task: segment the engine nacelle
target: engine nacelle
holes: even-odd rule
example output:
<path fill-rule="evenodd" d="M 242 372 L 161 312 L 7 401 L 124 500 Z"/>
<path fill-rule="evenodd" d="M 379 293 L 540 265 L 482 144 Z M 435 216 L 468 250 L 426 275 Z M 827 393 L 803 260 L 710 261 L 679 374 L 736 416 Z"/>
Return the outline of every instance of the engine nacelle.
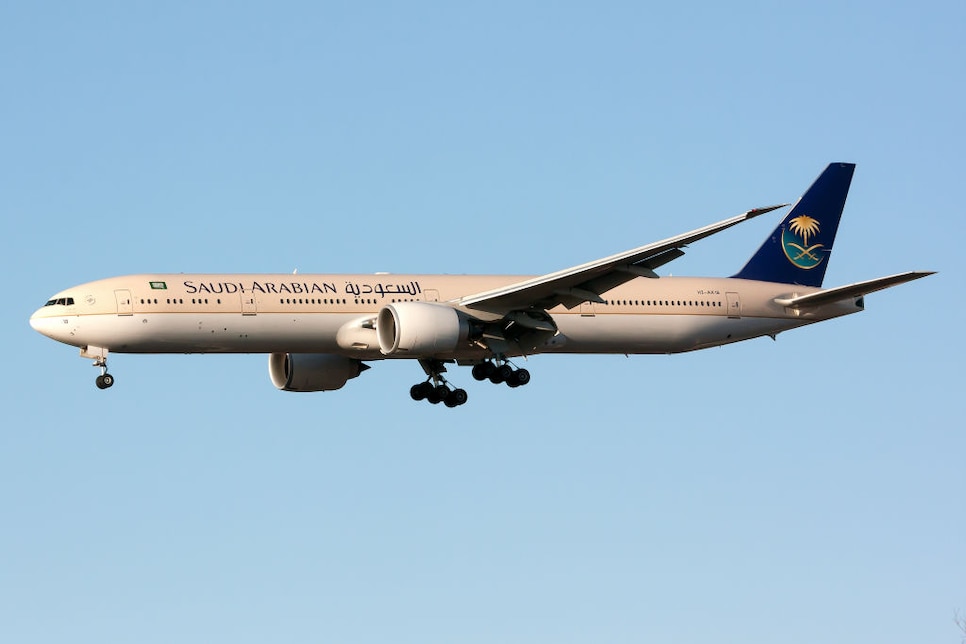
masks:
<path fill-rule="evenodd" d="M 272 353 L 269 358 L 269 371 L 272 382 L 278 389 L 285 391 L 308 392 L 337 390 L 344 386 L 347 380 L 354 378 L 370 367 L 358 360 L 330 354 L 294 354 Z"/>
<path fill-rule="evenodd" d="M 381 352 L 385 355 L 398 355 L 403 354 L 426 357 L 453 352 L 460 342 L 469 336 L 470 326 L 468 319 L 453 308 L 445 305 L 425 302 L 400 302 L 385 306 L 378 313 L 376 328 Z"/>

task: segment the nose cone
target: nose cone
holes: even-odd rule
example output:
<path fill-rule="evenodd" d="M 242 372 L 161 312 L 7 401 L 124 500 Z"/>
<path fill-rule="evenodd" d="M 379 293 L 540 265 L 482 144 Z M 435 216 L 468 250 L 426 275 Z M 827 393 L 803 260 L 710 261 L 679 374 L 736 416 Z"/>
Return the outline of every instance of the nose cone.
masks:
<path fill-rule="evenodd" d="M 46 319 L 43 315 L 43 309 L 39 309 L 31 315 L 29 320 L 30 326 L 36 331 L 45 335 L 50 335 L 45 332 L 46 324 Z"/>
<path fill-rule="evenodd" d="M 34 312 L 31 316 L 29 321 L 32 328 L 36 331 L 48 337 L 59 341 L 64 342 L 64 338 L 68 333 L 68 329 L 67 320 L 59 317 L 51 317 L 45 307 Z"/>

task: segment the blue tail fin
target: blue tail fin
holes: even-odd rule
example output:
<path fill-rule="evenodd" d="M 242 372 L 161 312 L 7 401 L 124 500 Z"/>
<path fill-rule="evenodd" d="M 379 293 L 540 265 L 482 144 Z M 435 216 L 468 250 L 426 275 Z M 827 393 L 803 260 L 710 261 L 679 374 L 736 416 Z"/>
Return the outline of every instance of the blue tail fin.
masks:
<path fill-rule="evenodd" d="M 829 165 L 792 208 L 786 217 L 735 277 L 745 279 L 821 287 L 835 237 L 854 171 L 855 165 L 847 163 L 834 163 Z"/>

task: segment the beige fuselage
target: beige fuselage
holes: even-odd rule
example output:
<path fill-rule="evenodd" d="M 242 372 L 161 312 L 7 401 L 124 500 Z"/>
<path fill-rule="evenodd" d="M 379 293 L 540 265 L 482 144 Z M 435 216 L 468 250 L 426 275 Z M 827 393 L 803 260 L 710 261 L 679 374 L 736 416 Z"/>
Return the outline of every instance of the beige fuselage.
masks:
<path fill-rule="evenodd" d="M 528 276 L 261 274 L 144 274 L 111 278 L 83 284 L 58 293 L 31 317 L 31 325 L 41 333 L 67 344 L 127 353 L 328 353 L 368 360 L 390 357 L 381 353 L 372 322 L 384 306 L 402 301 L 435 302 L 458 309 L 471 318 L 492 322 L 510 312 L 461 308 L 460 298 L 524 281 Z M 663 277 L 655 280 L 640 276 L 602 295 L 605 302 L 587 302 L 570 310 L 560 305 L 548 311 L 558 331 L 535 347 L 506 354 L 547 352 L 651 354 L 684 352 L 767 335 L 862 310 L 861 300 L 853 299 L 804 310 L 786 308 L 774 300 L 815 292 L 814 288 L 730 278 Z M 478 342 L 465 341 L 455 350 L 434 358 L 472 361 L 486 358 L 492 353 Z"/>

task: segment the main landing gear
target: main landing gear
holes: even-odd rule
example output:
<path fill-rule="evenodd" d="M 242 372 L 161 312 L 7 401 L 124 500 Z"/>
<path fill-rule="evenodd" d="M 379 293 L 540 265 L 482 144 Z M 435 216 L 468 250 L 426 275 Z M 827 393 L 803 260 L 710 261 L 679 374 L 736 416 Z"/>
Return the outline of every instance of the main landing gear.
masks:
<path fill-rule="evenodd" d="M 414 385 L 410 390 L 410 394 L 413 400 L 419 401 L 424 399 L 433 404 L 437 404 L 443 402 L 446 406 L 451 408 L 465 404 L 468 398 L 467 392 L 460 388 L 451 388 L 441 377 L 437 380 L 430 380 Z"/>
<path fill-rule="evenodd" d="M 442 403 L 451 408 L 465 404 L 468 398 L 467 391 L 452 387 L 441 374 L 447 370 L 441 360 L 419 360 L 420 364 L 428 376 L 427 380 L 412 386 L 410 390 L 411 399 L 418 401 L 426 400 L 432 404 Z M 520 387 L 530 382 L 530 373 L 526 369 L 514 368 L 505 358 L 494 361 L 484 361 L 473 366 L 472 375 L 478 381 L 488 380 L 495 384 L 505 383 L 512 388 Z"/>
<path fill-rule="evenodd" d="M 467 392 L 460 388 L 452 388 L 441 374 L 447 370 L 441 361 L 435 360 L 419 360 L 420 364 L 428 376 L 427 380 L 412 386 L 410 390 L 410 396 L 415 401 L 426 400 L 432 404 L 444 403 L 447 407 L 452 408 L 465 404 L 468 398 Z"/>
<path fill-rule="evenodd" d="M 500 364 L 489 361 L 475 364 L 472 370 L 473 377 L 479 381 L 488 380 L 495 384 L 506 383 L 509 387 L 514 388 L 528 384 L 530 381 L 530 374 L 528 370 L 522 368 L 514 369 L 508 362 L 504 361 Z"/>

